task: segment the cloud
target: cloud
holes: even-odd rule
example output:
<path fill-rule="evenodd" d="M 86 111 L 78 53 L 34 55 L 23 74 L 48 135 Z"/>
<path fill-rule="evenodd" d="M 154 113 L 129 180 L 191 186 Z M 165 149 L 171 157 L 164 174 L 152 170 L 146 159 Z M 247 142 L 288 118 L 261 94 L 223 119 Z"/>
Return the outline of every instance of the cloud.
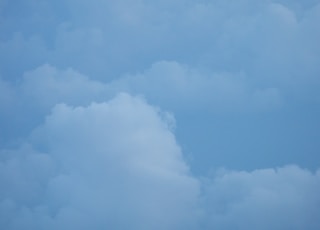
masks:
<path fill-rule="evenodd" d="M 191 109 L 222 110 L 252 110 L 263 108 L 275 108 L 282 104 L 283 100 L 278 89 L 274 88 L 260 89 L 251 86 L 244 74 L 240 73 L 236 74 L 228 73 L 209 73 L 172 61 L 162 61 L 153 64 L 151 67 L 140 74 L 132 75 L 128 75 L 111 82 L 110 88 L 127 91 L 133 93 L 143 94 L 154 103 L 160 104 L 161 106 L 168 107 L 173 110 L 178 109 Z"/>
<path fill-rule="evenodd" d="M 31 137 L 31 142 L 21 149 L 13 152 L 1 153 L 6 158 L 1 160 L 1 205 L 2 213 L 8 213 L 1 217 L 1 227 L 7 229 L 64 229 L 73 228 L 86 229 L 90 227 L 97 229 L 114 228 L 133 229 L 187 229 L 192 227 L 198 214 L 196 204 L 200 190 L 198 181 L 190 175 L 189 167 L 185 163 L 180 149 L 165 120 L 157 109 L 146 104 L 142 99 L 132 97 L 126 94 L 121 94 L 107 103 L 92 104 L 87 107 L 70 107 L 63 104 L 57 105 L 46 119 L 45 123 L 34 131 Z"/>
<path fill-rule="evenodd" d="M 163 60 L 173 60 L 196 68 L 200 66 L 218 72 L 244 72 L 252 78 L 257 78 L 273 87 L 280 83 L 287 84 L 287 80 L 300 80 L 304 82 L 316 77 L 319 70 L 318 27 L 319 3 L 315 1 L 259 1 L 241 1 L 225 3 L 221 1 L 176 1 L 172 2 L 140 1 L 71 1 L 45 1 L 41 4 L 7 2 L 3 7 L 10 15 L 5 14 L 2 29 L 6 35 L 0 38 L 1 61 L 8 64 L 2 66 L 1 71 L 5 76 L 13 72 L 19 77 L 27 69 L 33 69 L 47 62 L 59 68 L 71 67 L 95 79 L 111 80 L 125 73 L 141 72 L 156 62 Z M 305 79 L 304 73 L 308 73 L 308 80 Z M 17 63 L 14 67 L 9 63 Z"/>
<path fill-rule="evenodd" d="M 0 115 L 1 119 L 0 123 L 4 130 L 0 135 L 0 145 L 11 142 L 19 137 L 28 135 L 33 128 L 43 122 L 44 117 L 50 113 L 52 107 L 59 103 L 67 103 L 70 105 L 87 105 L 94 101 L 104 101 L 111 97 L 108 86 L 100 82 L 92 80 L 85 76 L 70 68 L 64 70 L 60 70 L 48 64 L 44 64 L 31 71 L 26 71 L 20 81 L 13 82 L 0 79 L 0 102 L 1 110 Z"/>
<path fill-rule="evenodd" d="M 88 104 L 93 100 L 101 98 L 107 94 L 107 88 L 103 83 L 92 80 L 85 76 L 70 68 L 62 71 L 50 65 L 45 64 L 32 71 L 26 72 L 23 77 L 23 81 L 20 86 L 21 88 L 21 93 L 40 107 L 50 109 L 55 105 L 62 102 L 74 105 L 83 105 Z"/>
<path fill-rule="evenodd" d="M 154 64 L 143 72 L 135 75 L 127 75 L 106 83 L 88 77 L 71 68 L 60 69 L 48 64 L 41 65 L 33 70 L 25 72 L 21 80 L 14 83 L 7 80 L 0 80 L 0 105 L 3 109 L 0 113 L 2 126 L 20 127 L 17 129 L 6 129 L 7 132 L 2 133 L 3 144 L 8 143 L 19 135 L 27 135 L 33 128 L 41 123 L 46 115 L 50 113 L 52 107 L 60 103 L 66 103 L 73 106 L 88 106 L 92 101 L 102 102 L 111 98 L 119 92 L 126 92 L 136 95 L 142 95 L 152 103 L 172 111 L 190 111 L 196 109 L 210 111 L 255 111 L 276 109 L 282 105 L 284 100 L 279 89 L 275 88 L 256 88 L 250 85 L 243 74 L 221 73 L 208 73 L 177 62 L 161 61 Z"/>
<path fill-rule="evenodd" d="M 62 0 L 0 1 L 0 229 L 183 229 L 320 229 L 320 223 L 316 214 L 320 212 L 320 176 L 317 164 L 319 131 L 318 119 L 319 111 L 320 34 L 319 25 L 320 5 L 318 0 L 297 1 L 262 1 L 242 0 L 230 2 L 190 0 L 168 1 L 140 1 L 130 0 L 110 1 Z M 196 175 L 196 164 L 184 158 L 191 152 L 194 159 L 203 158 L 206 163 L 199 164 L 204 172 L 210 167 L 234 165 L 239 170 L 247 162 L 254 171 L 219 170 L 212 175 Z M 274 169 L 269 167 L 294 163 L 301 166 L 285 166 Z M 175 117 L 166 109 L 177 114 L 177 132 L 175 128 Z"/>
<path fill-rule="evenodd" d="M 285 167 L 274 169 L 261 169 L 250 172 L 238 171 L 226 171 L 222 170 L 210 179 L 205 182 L 205 197 L 203 202 L 206 208 L 208 229 L 216 228 L 221 229 L 246 229 L 250 228 L 261 229 L 269 229 L 270 227 L 274 229 L 319 229 L 320 223 L 317 219 L 317 213 L 319 212 L 320 202 L 319 192 L 320 190 L 320 176 L 319 171 L 313 173 L 295 166 L 285 166 Z"/>
<path fill-rule="evenodd" d="M 259 169 L 252 171 L 232 171 L 221 169 L 206 177 L 198 178 L 193 175 L 185 161 L 183 154 L 163 114 L 158 109 L 147 104 L 143 99 L 125 94 L 120 94 L 111 100 L 103 103 L 94 103 L 85 107 L 81 106 L 73 107 L 62 104 L 55 106 L 45 122 L 33 131 L 28 141 L 18 149 L 1 150 L 0 173 L 0 227 L 7 229 L 68 229 L 73 228 L 84 229 L 91 228 L 100 229 L 111 228 L 134 229 L 210 229 L 214 228 L 225 229 L 247 229 L 251 227 L 262 229 L 272 228 L 277 229 L 318 229 L 320 225 L 317 215 L 320 205 L 320 171 L 313 172 L 296 166 L 287 166 L 275 169 Z"/>
<path fill-rule="evenodd" d="M 302 2 L 294 1 L 262 1 L 258 3 L 251 1 L 241 1 L 230 3 L 218 1 L 209 2 L 197 1 L 179 1 L 158 3 L 154 1 L 120 1 L 116 3 L 108 1 L 68 1 L 46 1 L 36 5 L 34 1 L 16 4 L 5 2 L 1 7 L 12 14 L 2 14 L 4 19 L 1 28 L 4 35 L 0 37 L 0 59 L 2 63 L 0 70 L 1 77 L 8 81 L 22 80 L 24 74 L 48 63 L 58 69 L 73 69 L 93 80 L 98 80 L 106 84 L 123 76 L 131 75 L 130 85 L 134 85 L 133 90 L 143 94 L 146 90 L 152 99 L 159 95 L 152 95 L 150 88 L 155 88 L 149 79 L 142 79 L 141 74 L 152 74 L 156 70 L 169 72 L 171 67 L 175 65 L 187 74 L 192 75 L 185 78 L 191 86 L 178 93 L 189 94 L 196 93 L 208 98 L 207 91 L 214 95 L 209 99 L 220 97 L 230 101 L 229 105 L 242 107 L 250 100 L 254 107 L 261 96 L 251 98 L 265 91 L 260 107 L 267 108 L 277 107 L 288 98 L 295 102 L 301 99 L 305 101 L 318 101 L 317 90 L 319 86 L 319 31 L 318 26 L 319 4 L 315 1 Z M 196 106 L 205 99 L 192 98 L 188 95 L 176 100 L 180 103 Z M 167 79 L 174 91 L 182 87 L 175 84 L 176 77 L 169 73 Z M 216 86 L 208 90 L 204 89 L 207 83 Z M 200 78 L 193 87 L 191 80 Z M 172 98 L 166 100 L 163 94 L 161 99 L 171 103 Z M 140 84 L 133 83 L 135 77 Z M 270 89 L 277 92 L 270 95 Z M 238 75 L 246 76 L 239 80 Z M 239 104 L 239 100 L 247 101 Z M 219 106 L 224 108 L 226 103 Z"/>
<path fill-rule="evenodd" d="M 193 69 L 193 78 L 199 75 L 201 79 L 225 73 L 229 75 L 242 75 L 246 78 L 231 81 L 231 90 L 235 90 L 233 97 L 239 98 L 241 85 L 250 85 L 250 89 L 260 91 L 277 90 L 277 95 L 293 100 L 302 98 L 307 101 L 318 101 L 317 92 L 319 85 L 319 50 L 318 42 L 319 38 L 318 27 L 319 4 L 315 1 L 302 2 L 294 1 L 262 1 L 258 3 L 251 1 L 241 1 L 232 3 L 193 1 L 162 2 L 132 1 L 105 2 L 97 1 L 71 1 L 44 1 L 41 5 L 33 2 L 15 4 L 7 2 L 2 6 L 11 15 L 3 14 L 3 23 L 1 28 L 5 36 L 0 37 L 0 58 L 2 62 L 0 73 L 5 80 L 21 79 L 26 71 L 31 71 L 47 63 L 61 70 L 71 68 L 90 78 L 106 83 L 125 75 L 139 78 L 136 73 L 141 73 L 164 66 L 163 61 L 177 63 L 188 72 Z M 267 104 L 282 104 L 274 97 Z M 215 90 L 219 96 L 220 85 L 216 84 Z M 224 76 L 228 82 L 231 76 Z M 200 100 L 193 100 L 195 104 Z M 192 100 L 187 100 L 189 105 Z"/>

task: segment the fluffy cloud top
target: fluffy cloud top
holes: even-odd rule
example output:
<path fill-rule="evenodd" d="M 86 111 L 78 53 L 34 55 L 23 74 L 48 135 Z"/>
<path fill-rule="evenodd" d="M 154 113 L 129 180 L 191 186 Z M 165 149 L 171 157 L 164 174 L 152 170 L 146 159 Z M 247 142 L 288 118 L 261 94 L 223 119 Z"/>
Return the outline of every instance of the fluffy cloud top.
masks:
<path fill-rule="evenodd" d="M 90 228 L 99 229 L 111 228 L 134 229 L 209 229 L 213 228 L 226 229 L 246 229 L 253 226 L 258 229 L 266 229 L 271 226 L 275 229 L 318 229 L 320 225 L 317 215 L 320 205 L 320 172 L 313 173 L 295 166 L 289 166 L 275 170 L 269 169 L 250 172 L 227 171 L 223 170 L 205 179 L 199 179 L 192 175 L 172 132 L 166 116 L 156 108 L 149 105 L 140 98 L 122 94 L 105 103 L 94 103 L 85 107 L 72 107 L 62 104 L 56 105 L 43 124 L 33 131 L 27 143 L 17 150 L 1 150 L 0 177 L 1 190 L 0 195 L 0 226 L 5 229 L 86 229 Z"/>
<path fill-rule="evenodd" d="M 284 100 L 278 88 L 258 88 L 249 84 L 246 77 L 242 74 L 220 73 L 206 73 L 175 62 L 162 61 L 154 64 L 148 69 L 139 74 L 126 75 L 110 82 L 106 83 L 97 80 L 93 80 L 71 68 L 60 70 L 53 66 L 46 64 L 25 73 L 20 81 L 13 83 L 9 81 L 0 79 L 0 105 L 3 109 L 0 113 L 1 120 L 0 124 L 15 127 L 19 125 L 20 129 L 8 129 L 0 135 L 5 142 L 10 142 L 22 134 L 27 135 L 34 127 L 42 122 L 44 116 L 48 115 L 52 107 L 59 103 L 66 103 L 73 106 L 88 105 L 93 101 L 102 102 L 111 98 L 118 93 L 124 91 L 136 95 L 144 95 L 150 102 L 173 111 L 211 110 L 226 112 L 251 111 L 262 111 L 275 109 L 282 105 Z"/>
<path fill-rule="evenodd" d="M 320 0 L 263 0 L 215 1 L 197 0 L 162 1 L 132 0 L 107 1 L 91 0 L 44 0 L 14 1 L 0 0 L 0 229 L 12 230 L 33 229 L 193 229 L 320 229 L 320 195 L 319 151 L 320 81 Z M 231 166 L 241 170 L 214 170 L 218 166 Z M 213 175 L 195 173 L 199 168 L 206 172 L 212 169 Z M 204 159 L 197 167 L 194 159 Z"/>
<path fill-rule="evenodd" d="M 98 229 L 112 228 L 135 229 L 187 229 L 192 227 L 198 214 L 196 204 L 199 192 L 199 182 L 191 176 L 188 167 L 185 163 L 180 149 L 168 125 L 155 108 L 148 105 L 140 99 L 121 94 L 109 103 L 93 104 L 87 107 L 77 107 L 73 108 L 62 104 L 55 107 L 42 126 L 35 130 L 31 138 L 31 142 L 18 151 L 10 153 L 1 153 L 7 157 L 1 161 L 1 227 L 7 229 L 68 229 L 72 228 L 83 229 L 93 228 Z"/>

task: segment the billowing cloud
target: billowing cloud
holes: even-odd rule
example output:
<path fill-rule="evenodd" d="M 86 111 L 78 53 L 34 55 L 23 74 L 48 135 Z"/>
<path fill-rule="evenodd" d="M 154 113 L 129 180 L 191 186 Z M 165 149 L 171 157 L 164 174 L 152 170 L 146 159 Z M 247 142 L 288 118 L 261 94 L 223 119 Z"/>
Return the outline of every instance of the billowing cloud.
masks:
<path fill-rule="evenodd" d="M 31 71 L 26 71 L 20 81 L 13 82 L 0 79 L 0 104 L 1 108 L 0 117 L 0 123 L 3 127 L 8 126 L 0 135 L 5 142 L 10 142 L 21 135 L 26 136 L 36 126 L 42 122 L 45 116 L 49 114 L 52 107 L 59 103 L 67 103 L 70 105 L 87 105 L 94 101 L 103 101 L 111 97 L 107 85 L 97 81 L 92 80 L 85 76 L 70 68 L 65 70 L 60 70 L 48 64 L 45 64 Z M 19 127 L 19 129 L 11 128 L 13 127 Z"/>
<path fill-rule="evenodd" d="M 212 179 L 207 180 L 205 188 L 206 194 L 203 202 L 206 208 L 207 222 L 206 222 L 208 229 L 216 228 L 221 229 L 267 229 L 271 228 L 276 229 L 319 229 L 320 223 L 317 219 L 317 215 L 320 207 L 320 175 L 319 170 L 314 173 L 300 168 L 296 166 L 286 166 L 282 168 L 272 169 L 261 169 L 250 172 L 240 171 L 230 171 L 222 170 L 218 171 Z"/>
<path fill-rule="evenodd" d="M 248 81 L 247 76 L 241 73 L 236 74 L 228 73 L 208 73 L 174 62 L 163 61 L 152 64 L 151 68 L 140 74 L 126 76 L 110 83 L 111 88 L 125 90 L 133 93 L 137 93 L 145 95 L 153 102 L 172 109 L 191 109 L 222 110 L 247 110 L 265 108 L 275 108 L 282 104 L 282 98 L 278 89 L 274 88 L 260 89 L 252 87 Z"/>
<path fill-rule="evenodd" d="M 1 169 L 1 228 L 10 229 L 67 229 L 71 228 L 86 229 L 90 228 L 101 229 L 109 228 L 138 229 L 187 229 L 193 227 L 199 214 L 196 206 L 200 189 L 198 181 L 190 175 L 189 168 L 184 161 L 180 148 L 177 144 L 163 113 L 159 114 L 158 110 L 148 105 L 141 98 L 134 98 L 124 93 L 107 103 L 92 104 L 87 107 L 70 107 L 63 104 L 57 105 L 46 119 L 45 123 L 33 132 L 30 143 L 15 152 L 2 152 Z"/>
<path fill-rule="evenodd" d="M 0 72 L 5 75 L 21 76 L 25 69 L 32 69 L 48 62 L 59 68 L 71 67 L 93 78 L 108 80 L 116 78 L 121 74 L 143 71 L 156 62 L 164 60 L 173 60 L 194 67 L 202 67 L 219 72 L 245 72 L 249 77 L 274 87 L 283 84 L 287 85 L 287 81 L 318 82 L 317 75 L 319 68 L 319 26 L 317 22 L 319 18 L 319 1 L 305 1 L 248 1 L 227 2 L 219 1 L 167 1 L 159 3 L 155 1 L 130 1 L 126 0 L 114 2 L 110 1 L 48 1 L 13 2 L 7 1 L 3 4 L 2 25 L 3 34 L 0 39 L 1 60 L 3 64 Z"/>
<path fill-rule="evenodd" d="M 136 0 L 103 1 L 69 0 L 44 0 L 16 1 L 0 0 L 0 229 L 12 230 L 27 229 L 192 229 L 319 229 L 320 197 L 319 149 L 320 55 L 320 2 L 316 0 L 297 1 L 273 0 L 256 1 L 252 0 L 227 1 L 219 0 L 140 1 Z M 230 168 L 235 170 L 214 170 L 220 167 Z"/>
<path fill-rule="evenodd" d="M 45 64 L 33 70 L 25 72 L 21 80 L 15 83 L 5 80 L 0 80 L 0 105 L 3 109 L 0 113 L 3 125 L 17 126 L 21 129 L 12 130 L 8 133 L 2 133 L 4 139 L 10 140 L 16 138 L 19 132 L 27 135 L 34 127 L 43 121 L 44 116 L 48 115 L 52 107 L 59 103 L 64 103 L 75 106 L 88 106 L 92 101 L 101 102 L 109 99 L 120 92 L 128 92 L 134 95 L 143 95 L 154 104 L 175 111 L 185 111 L 197 109 L 203 110 L 236 111 L 255 111 L 275 109 L 282 105 L 284 100 L 279 89 L 275 88 L 256 88 L 250 85 L 245 74 L 219 73 L 207 73 L 176 62 L 161 61 L 153 64 L 150 68 L 139 74 L 133 75 L 125 75 L 107 83 L 92 79 L 71 68 L 61 70 L 49 64 Z"/>
<path fill-rule="evenodd" d="M 61 71 L 54 67 L 46 64 L 24 74 L 23 81 L 20 86 L 20 93 L 36 104 L 40 107 L 50 109 L 56 104 L 64 102 L 73 105 L 83 105 L 88 104 L 94 100 L 102 99 L 107 93 L 107 88 L 102 82 L 94 81 L 72 69 L 66 69 L 65 71 Z"/>
<path fill-rule="evenodd" d="M 125 94 L 121 94 L 111 100 L 103 103 L 94 103 L 85 107 L 73 107 L 62 104 L 55 106 L 45 122 L 33 131 L 26 143 L 16 150 L 1 150 L 0 173 L 0 226 L 5 229 L 68 229 L 72 228 L 83 229 L 93 228 L 98 229 L 112 228 L 133 229 L 247 229 L 251 227 L 266 229 L 271 226 L 275 229 L 318 229 L 320 225 L 317 214 L 320 210 L 320 171 L 312 172 L 293 165 L 275 169 L 259 169 L 251 172 L 220 170 L 207 177 L 198 178 L 193 175 L 189 168 L 170 128 L 166 114 L 147 104 L 143 99 Z"/>

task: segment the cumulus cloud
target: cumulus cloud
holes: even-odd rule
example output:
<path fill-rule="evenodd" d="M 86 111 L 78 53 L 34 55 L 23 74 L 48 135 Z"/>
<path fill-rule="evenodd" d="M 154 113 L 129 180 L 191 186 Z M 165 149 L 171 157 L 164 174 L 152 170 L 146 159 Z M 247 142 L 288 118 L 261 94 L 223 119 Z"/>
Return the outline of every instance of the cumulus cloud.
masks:
<path fill-rule="evenodd" d="M 73 107 L 63 104 L 56 105 L 41 125 L 32 132 L 28 141 L 18 149 L 1 150 L 0 173 L 1 190 L 0 195 L 0 227 L 7 229 L 68 229 L 72 228 L 85 229 L 91 228 L 100 229 L 111 228 L 134 229 L 209 229 L 213 228 L 226 229 L 246 229 L 253 226 L 260 229 L 272 227 L 276 229 L 317 229 L 320 225 L 316 215 L 319 211 L 320 203 L 320 172 L 313 173 L 295 166 L 246 172 L 221 170 L 211 176 L 200 179 L 192 175 L 174 135 L 170 130 L 170 125 L 159 109 L 149 105 L 141 98 L 124 94 L 120 94 L 108 102 Z"/>
<path fill-rule="evenodd" d="M 258 229 L 319 229 L 320 223 L 317 219 L 320 205 L 320 176 L 319 171 L 313 173 L 295 166 L 285 166 L 285 167 L 274 169 L 262 169 L 249 172 L 229 171 L 221 170 L 212 178 L 207 181 L 205 187 L 206 195 L 204 199 L 204 203 L 207 211 L 207 227 L 210 229 L 214 228 L 223 229 L 247 229 L 251 228 Z"/>
<path fill-rule="evenodd" d="M 48 64 L 46 64 L 30 71 L 26 71 L 20 81 L 13 82 L 6 80 L 0 79 L 0 104 L 1 108 L 0 115 L 0 123 L 2 127 L 8 126 L 0 135 L 0 145 L 15 139 L 21 135 L 26 136 L 36 126 L 40 124 L 46 115 L 50 113 L 51 108 L 58 103 L 67 103 L 70 105 L 87 105 L 94 101 L 102 101 L 110 98 L 108 86 L 100 82 L 92 80 L 85 76 L 70 68 L 64 70 L 60 70 Z"/>
<path fill-rule="evenodd" d="M 54 67 L 46 64 L 24 74 L 23 81 L 20 86 L 21 88 L 21 94 L 27 97 L 40 107 L 50 108 L 56 104 L 64 102 L 73 105 L 84 105 L 89 103 L 93 100 L 101 99 L 103 96 L 107 96 L 107 87 L 103 83 L 92 80 L 85 76 L 70 68 L 63 71 L 61 71 Z"/>
<path fill-rule="evenodd" d="M 42 65 L 33 70 L 25 72 L 21 80 L 16 82 L 0 79 L 0 105 L 2 109 L 0 113 L 2 126 L 20 126 L 20 129 L 10 129 L 1 134 L 6 141 L 16 138 L 20 134 L 27 135 L 34 127 L 42 122 L 44 116 L 48 115 L 52 107 L 59 103 L 66 103 L 73 106 L 88 105 L 93 101 L 102 102 L 109 99 L 120 92 L 128 92 L 134 95 L 142 95 L 154 104 L 175 111 L 190 111 L 196 109 L 208 111 L 212 110 L 223 111 L 251 111 L 270 110 L 280 107 L 284 100 L 279 89 L 275 88 L 257 88 L 249 84 L 244 74 L 220 73 L 209 73 L 172 61 L 157 62 L 140 74 L 132 75 L 125 75 L 115 80 L 105 83 L 101 81 L 91 79 L 87 76 L 80 73 L 72 68 L 60 69 L 48 64 Z"/>
<path fill-rule="evenodd" d="M 7 13 L 1 14 L 4 19 L 1 28 L 4 34 L 0 38 L 0 74 L 4 80 L 20 79 L 26 72 L 48 63 L 60 69 L 72 68 L 89 77 L 107 83 L 124 75 L 132 75 L 131 79 L 137 78 L 141 85 L 134 84 L 134 88 L 141 88 L 151 80 L 141 80 L 138 73 L 167 69 L 180 64 L 186 73 L 198 71 L 185 79 L 198 78 L 197 85 L 184 90 L 184 92 L 207 94 L 201 88 L 208 83 L 207 78 L 222 78 L 226 80 L 210 80 L 209 85 L 217 86 L 209 91 L 213 94 L 233 101 L 223 93 L 225 84 L 230 84 L 231 98 L 249 97 L 265 92 L 263 101 L 264 105 L 279 105 L 282 99 L 275 99 L 281 95 L 292 99 L 296 97 L 318 102 L 318 97 L 314 97 L 319 86 L 319 35 L 318 31 L 319 3 L 315 1 L 303 2 L 293 1 L 242 1 L 227 3 L 220 1 L 179 1 L 158 3 L 154 1 L 93 1 L 58 1 L 54 3 L 48 0 L 41 3 L 36 1 L 21 3 L 3 2 L 2 7 Z M 230 75 L 245 75 L 245 79 L 230 80 Z M 244 92 L 243 85 L 249 85 L 249 89 L 257 92 Z M 278 92 L 272 94 L 269 102 L 265 102 L 271 90 Z M 199 100 L 195 98 L 187 103 L 199 104 Z M 169 74 L 169 82 L 177 80 Z M 161 61 L 168 60 L 167 67 Z M 252 99 L 254 105 L 259 99 Z M 198 90 L 189 90 L 194 87 Z"/>
<path fill-rule="evenodd" d="M 16 150 L 1 150 L 0 178 L 1 189 L 0 198 L 0 227 L 7 229 L 68 229 L 72 228 L 85 229 L 91 228 L 98 229 L 112 228 L 133 229 L 209 229 L 213 228 L 228 229 L 268 228 L 281 229 L 317 229 L 320 225 L 317 216 L 320 205 L 320 172 L 313 173 L 293 165 L 276 169 L 257 170 L 252 172 L 220 170 L 211 176 L 201 179 L 193 176 L 175 139 L 166 118 L 158 109 L 147 104 L 142 98 L 121 94 L 108 102 L 91 104 L 85 107 L 80 106 L 74 107 L 63 104 L 56 105 L 43 124 L 34 130 L 26 143 Z"/>
<path fill-rule="evenodd" d="M 172 109 L 192 109 L 223 110 L 247 110 L 265 108 L 275 108 L 282 104 L 282 98 L 278 89 L 274 88 L 261 89 L 252 87 L 247 80 L 247 76 L 241 73 L 236 74 L 228 73 L 209 73 L 175 62 L 162 61 L 153 64 L 151 68 L 140 74 L 126 76 L 114 81 L 110 84 L 112 88 L 125 90 L 129 92 L 143 94 L 153 102 Z"/>
<path fill-rule="evenodd" d="M 110 1 L 62 0 L 0 1 L 0 229 L 196 229 L 320 229 L 320 223 L 316 215 L 320 212 L 320 175 L 317 164 L 319 144 L 319 85 L 320 61 L 319 30 L 320 4 L 318 0 L 297 1 L 265 1 L 243 0 L 229 2 L 217 0 L 142 1 L 130 0 Z M 245 168 L 238 160 L 251 162 L 253 170 L 218 170 L 211 175 L 194 173 L 195 165 L 185 159 L 190 150 L 181 148 L 194 143 L 192 158 L 201 157 L 201 149 L 206 148 L 203 157 L 208 164 L 199 164 L 206 171 L 217 166 L 214 161 L 230 163 L 238 168 Z M 303 166 L 304 159 L 309 159 L 309 170 L 293 165 L 273 169 L 272 166 L 293 163 Z M 178 114 L 178 132 L 175 134 L 175 118 L 171 112 Z M 268 157 L 275 158 L 275 165 L 269 165 Z M 256 165 L 265 160 L 266 170 Z M 226 146 L 231 148 L 231 153 L 225 150 Z"/>
<path fill-rule="evenodd" d="M 185 163 L 180 149 L 164 118 L 159 114 L 157 109 L 147 105 L 141 98 L 134 98 L 126 94 L 122 94 L 107 103 L 92 104 L 87 107 L 70 107 L 64 104 L 58 105 L 54 108 L 51 115 L 47 117 L 45 123 L 35 130 L 30 138 L 30 142 L 17 151 L 7 152 L 2 151 L 1 168 L 1 220 L 1 228 L 10 229 L 67 229 L 71 228 L 86 229 L 90 227 L 97 229 L 114 228 L 133 229 L 187 229 L 192 227 L 198 215 L 196 204 L 199 192 L 199 182 L 190 175 L 189 167 Z"/>
<path fill-rule="evenodd" d="M 3 14 L 2 29 L 6 35 L 1 37 L 0 47 L 3 66 L 0 71 L 5 75 L 13 72 L 21 75 L 27 69 L 33 69 L 47 61 L 60 68 L 72 67 L 91 77 L 102 79 L 111 79 L 128 72 L 142 71 L 154 63 L 163 60 L 173 60 L 195 67 L 201 66 L 213 70 L 232 72 L 242 71 L 252 78 L 259 79 L 269 85 L 286 84 L 288 79 L 310 82 L 310 78 L 319 83 L 316 76 L 319 70 L 319 47 L 317 42 L 319 38 L 318 25 L 319 1 L 258 1 L 239 1 L 235 2 L 211 1 L 176 1 L 172 2 L 140 1 L 130 1 L 126 0 L 114 2 L 110 1 L 51 1 L 47 0 L 40 3 L 36 1 L 21 3 L 6 2 L 3 7 L 11 15 Z M 9 63 L 17 63 L 14 67 Z"/>

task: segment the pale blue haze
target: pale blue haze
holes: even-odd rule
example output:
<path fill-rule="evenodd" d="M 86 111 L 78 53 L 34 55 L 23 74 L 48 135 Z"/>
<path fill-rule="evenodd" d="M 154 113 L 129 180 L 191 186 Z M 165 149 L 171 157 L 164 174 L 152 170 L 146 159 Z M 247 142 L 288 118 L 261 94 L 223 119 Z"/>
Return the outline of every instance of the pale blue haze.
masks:
<path fill-rule="evenodd" d="M 320 68 L 320 1 L 252 0 L 162 0 L 0 0 L 0 229 L 10 230 L 119 229 L 173 230 L 180 229 L 282 229 L 320 229 Z"/>

